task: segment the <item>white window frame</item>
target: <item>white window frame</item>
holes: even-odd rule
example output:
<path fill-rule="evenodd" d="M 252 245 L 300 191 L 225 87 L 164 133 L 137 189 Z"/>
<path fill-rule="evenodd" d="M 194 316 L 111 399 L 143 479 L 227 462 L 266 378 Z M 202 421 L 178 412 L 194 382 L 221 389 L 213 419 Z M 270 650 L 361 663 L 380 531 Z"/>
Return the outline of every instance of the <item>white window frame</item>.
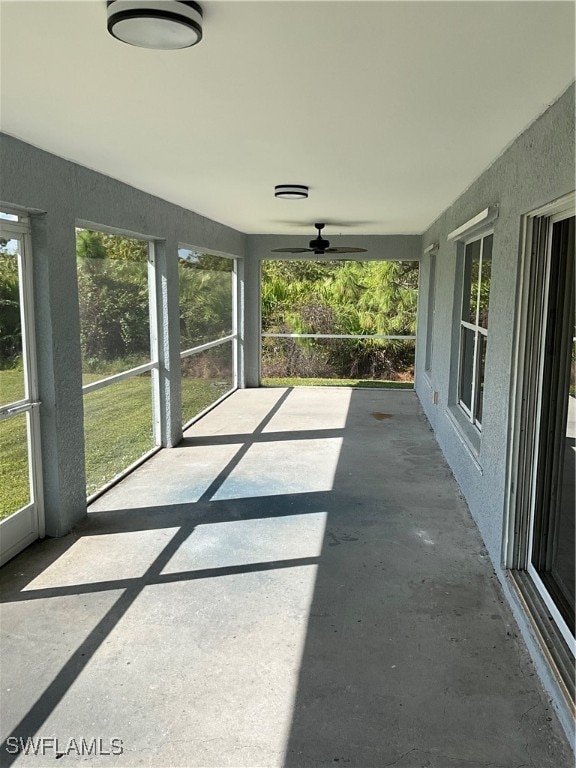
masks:
<path fill-rule="evenodd" d="M 480 300 L 479 299 L 481 286 L 484 245 L 485 239 L 493 235 L 493 230 L 489 229 L 481 234 L 470 238 L 464 242 L 464 267 L 460 305 L 460 318 L 457 392 L 459 406 L 471 423 L 481 432 L 482 426 L 481 422 L 477 417 L 477 394 L 481 383 L 479 379 L 480 374 L 479 355 L 479 335 L 484 336 L 487 345 L 488 330 L 479 325 Z M 478 294 L 476 298 L 476 322 L 472 323 L 463 319 L 467 267 L 466 260 L 466 250 L 470 244 L 480 241 L 479 271 L 480 279 L 478 283 Z M 463 350 L 463 331 L 464 327 L 474 333 L 472 368 L 472 384 L 470 400 L 470 409 L 460 397 L 462 380 Z"/>
<path fill-rule="evenodd" d="M 463 267 L 459 294 L 458 351 L 457 366 L 455 370 L 456 385 L 455 394 L 455 401 L 467 422 L 471 424 L 478 436 L 481 432 L 481 423 L 475 418 L 476 410 L 476 396 L 478 385 L 478 331 L 486 331 L 475 324 L 462 320 L 465 282 L 465 255 L 467 245 L 477 240 L 483 240 L 490 235 L 494 235 L 494 224 L 499 214 L 499 204 L 494 204 L 487 207 L 463 224 L 448 234 L 447 239 L 458 243 L 463 262 Z M 460 398 L 461 384 L 462 358 L 462 327 L 466 327 L 474 331 L 474 338 L 471 404 L 470 410 Z M 483 252 L 483 241 L 481 247 L 481 260 Z M 478 301 L 477 314 L 479 309 Z M 487 332 L 482 334 L 487 336 Z"/>

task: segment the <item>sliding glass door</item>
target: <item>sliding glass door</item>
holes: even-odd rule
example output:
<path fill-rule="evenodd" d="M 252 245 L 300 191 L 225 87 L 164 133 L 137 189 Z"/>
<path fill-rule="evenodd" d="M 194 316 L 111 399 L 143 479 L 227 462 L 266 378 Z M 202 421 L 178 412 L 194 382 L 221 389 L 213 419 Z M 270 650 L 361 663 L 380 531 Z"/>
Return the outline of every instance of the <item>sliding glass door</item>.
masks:
<path fill-rule="evenodd" d="M 540 396 L 537 432 L 537 457 L 534 469 L 535 488 L 533 501 L 529 544 L 530 558 L 528 570 L 539 587 L 567 640 L 573 639 L 575 632 L 575 510 L 576 430 L 576 386 L 574 256 L 574 217 L 551 222 L 548 277 L 546 281 L 543 320 Z"/>
<path fill-rule="evenodd" d="M 511 513 L 506 556 L 529 611 L 570 695 L 574 696 L 575 618 L 575 535 L 576 415 L 575 236 L 574 196 L 568 196 L 528 216 L 519 314 L 516 367 L 518 374 L 514 415 L 514 439 L 512 448 L 510 485 Z"/>

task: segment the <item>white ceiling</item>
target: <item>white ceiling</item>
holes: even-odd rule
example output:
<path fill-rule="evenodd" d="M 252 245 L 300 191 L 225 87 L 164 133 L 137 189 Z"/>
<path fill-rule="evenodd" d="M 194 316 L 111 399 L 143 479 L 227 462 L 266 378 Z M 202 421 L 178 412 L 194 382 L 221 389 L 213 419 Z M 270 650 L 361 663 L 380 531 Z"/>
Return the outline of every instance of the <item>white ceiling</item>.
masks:
<path fill-rule="evenodd" d="M 105 1 L 41 2 L 2 0 L 0 128 L 5 132 L 248 233 L 308 234 L 314 221 L 330 222 L 334 233 L 421 233 L 539 113 L 557 98 L 574 77 L 574 2 L 310 2 L 218 2 L 204 0 L 204 40 L 195 48 L 174 52 L 142 50 L 121 44 L 106 32 Z M 305 201 L 281 201 L 272 197 L 275 183 L 309 184 L 311 197 Z"/>

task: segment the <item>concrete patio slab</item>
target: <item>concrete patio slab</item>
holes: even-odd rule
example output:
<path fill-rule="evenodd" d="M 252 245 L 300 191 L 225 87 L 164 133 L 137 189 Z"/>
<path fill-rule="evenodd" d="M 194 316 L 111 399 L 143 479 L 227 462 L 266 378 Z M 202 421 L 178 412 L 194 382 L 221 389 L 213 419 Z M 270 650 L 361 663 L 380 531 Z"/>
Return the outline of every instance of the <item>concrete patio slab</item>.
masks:
<path fill-rule="evenodd" d="M 95 502 L 86 521 L 67 537 L 36 543 L 2 569 L 2 766 L 86 765 L 206 768 L 301 768 L 324 766 L 355 768 L 570 768 L 574 758 L 522 644 L 477 530 L 412 391 L 304 388 L 237 391 L 188 430 L 180 447 L 160 452 Z"/>

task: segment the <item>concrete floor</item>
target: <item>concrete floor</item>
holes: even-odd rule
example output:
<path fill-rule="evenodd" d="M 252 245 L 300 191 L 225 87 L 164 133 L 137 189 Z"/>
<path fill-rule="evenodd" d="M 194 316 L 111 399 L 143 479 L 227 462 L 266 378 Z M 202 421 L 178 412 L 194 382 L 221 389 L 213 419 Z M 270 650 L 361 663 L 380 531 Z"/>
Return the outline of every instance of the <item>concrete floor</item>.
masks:
<path fill-rule="evenodd" d="M 12 755 L 2 746 L 2 765 L 67 765 L 300 768 L 315 766 L 422 768 L 569 768 L 574 758 L 534 673 L 479 536 L 412 392 L 310 388 L 238 391 L 189 430 L 181 447 L 161 452 L 92 505 L 88 520 L 68 538 L 37 543 L 2 570 L 2 684 L 3 736 L 57 737 L 60 763 L 48 741 L 40 743 L 46 757 Z M 82 740 L 101 739 L 98 751 L 112 751 L 112 738 L 122 740 L 123 755 L 77 756 Z"/>

